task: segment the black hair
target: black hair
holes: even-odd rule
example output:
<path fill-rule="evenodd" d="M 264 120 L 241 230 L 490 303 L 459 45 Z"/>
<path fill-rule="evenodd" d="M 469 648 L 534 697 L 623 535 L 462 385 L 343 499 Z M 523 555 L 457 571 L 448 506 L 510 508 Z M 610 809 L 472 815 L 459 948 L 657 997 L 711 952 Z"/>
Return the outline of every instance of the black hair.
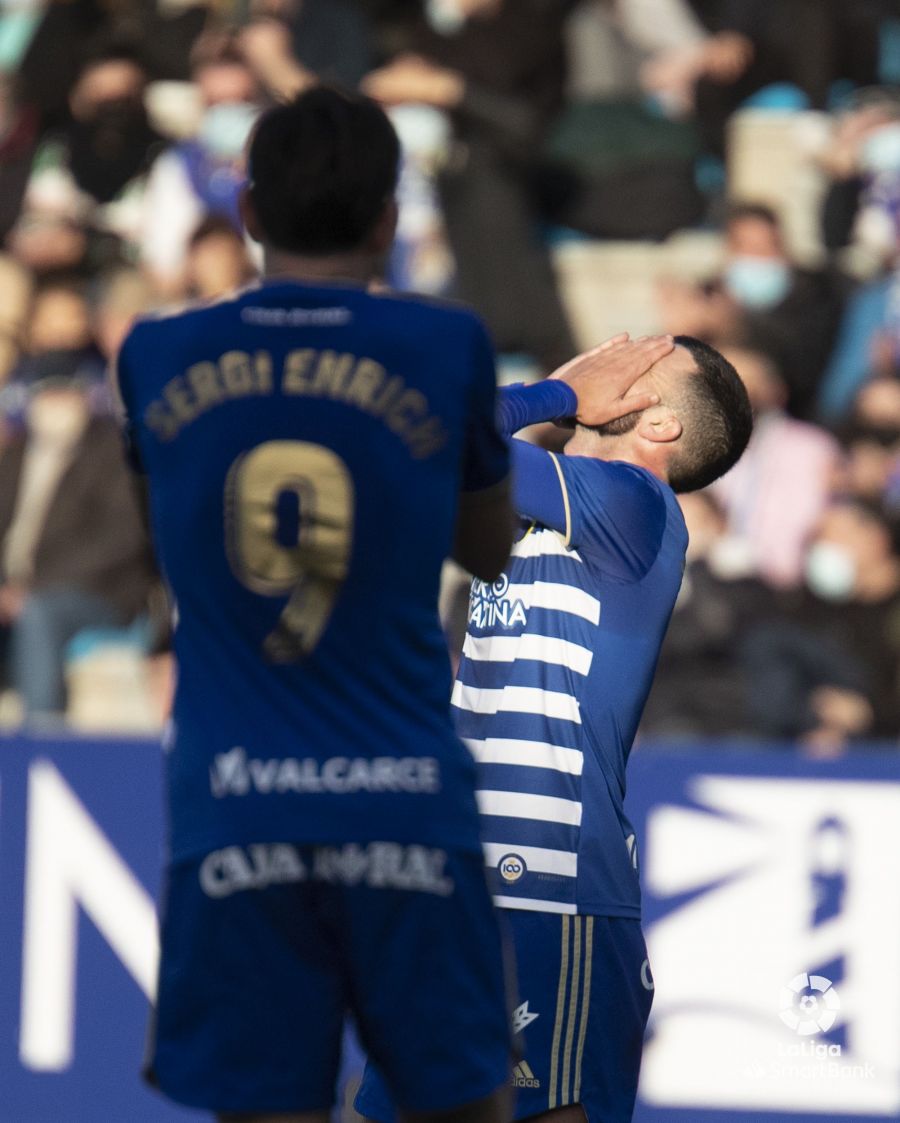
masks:
<path fill-rule="evenodd" d="M 731 203 L 727 209 L 725 221 L 726 226 L 741 220 L 750 219 L 761 221 L 780 231 L 782 224 L 778 213 L 769 205 L 762 203 L 749 201 Z"/>
<path fill-rule="evenodd" d="M 678 407 L 687 438 L 669 461 L 668 472 L 670 486 L 677 492 L 688 492 L 706 487 L 729 470 L 743 454 L 752 432 L 753 416 L 747 392 L 733 365 L 712 346 L 692 337 L 679 335 L 674 337 L 675 343 L 691 352 L 698 371 L 685 380 Z"/>
<path fill-rule="evenodd" d="M 239 36 L 236 31 L 228 28 L 212 28 L 201 33 L 190 48 L 189 57 L 189 67 L 192 75 L 196 76 L 198 72 L 208 67 L 227 66 L 239 66 L 249 70 L 249 65 L 240 45 Z"/>
<path fill-rule="evenodd" d="M 80 77 L 89 71 L 109 63 L 129 63 L 147 75 L 147 65 L 141 52 L 131 39 L 109 36 L 102 36 L 92 41 L 81 57 L 79 69 Z"/>
<path fill-rule="evenodd" d="M 396 188 L 401 148 L 396 134 L 384 111 L 373 101 L 360 94 L 320 86 L 306 91 L 288 104 L 275 107 L 262 116 L 253 133 L 249 153 L 250 197 L 265 240 L 279 250 L 317 256 L 354 249 L 364 243 Z"/>

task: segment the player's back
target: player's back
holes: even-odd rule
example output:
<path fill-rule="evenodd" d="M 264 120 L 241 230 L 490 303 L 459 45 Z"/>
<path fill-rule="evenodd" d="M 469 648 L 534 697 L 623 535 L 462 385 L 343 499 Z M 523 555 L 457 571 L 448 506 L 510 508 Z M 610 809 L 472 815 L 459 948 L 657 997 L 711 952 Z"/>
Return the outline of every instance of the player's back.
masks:
<path fill-rule="evenodd" d="M 436 605 L 441 563 L 451 548 L 471 410 L 478 397 L 490 399 L 493 374 L 490 350 L 478 321 L 465 312 L 365 293 L 363 289 L 270 282 L 215 305 L 137 325 L 123 348 L 119 376 L 138 454 L 149 479 L 154 540 L 178 613 L 174 640 L 178 670 L 171 767 L 174 856 L 227 844 L 288 838 L 312 841 L 384 839 L 477 845 L 470 760 L 452 732 L 447 710 L 449 668 Z M 487 487 L 505 474 L 504 453 L 497 449 L 495 477 L 478 481 Z"/>

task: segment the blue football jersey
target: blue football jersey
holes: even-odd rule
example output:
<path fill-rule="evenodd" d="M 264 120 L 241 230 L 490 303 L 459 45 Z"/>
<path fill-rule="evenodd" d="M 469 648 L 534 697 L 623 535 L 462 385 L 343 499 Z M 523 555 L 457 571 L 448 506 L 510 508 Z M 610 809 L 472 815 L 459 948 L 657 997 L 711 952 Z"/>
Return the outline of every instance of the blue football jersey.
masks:
<path fill-rule="evenodd" d="M 639 918 L 640 899 L 634 836 L 623 807 L 627 761 L 682 577 L 688 536 L 674 492 L 644 469 L 624 463 L 549 454 L 515 441 L 516 504 L 522 514 L 539 507 L 542 490 L 561 498 L 559 527 L 528 520 L 503 575 L 492 585 L 474 581 L 470 600 L 468 631 L 453 696 L 457 728 L 479 762 L 478 795 L 489 880 L 498 905 L 523 909 Z"/>
<path fill-rule="evenodd" d="M 495 379 L 492 350 L 479 320 L 464 310 L 368 293 L 360 288 L 270 280 L 215 304 L 137 323 L 122 348 L 118 373 L 135 455 L 147 477 L 154 544 L 175 604 L 174 646 L 178 671 L 168 763 L 172 858 L 179 859 L 229 844 L 289 840 L 316 842 L 385 840 L 474 849 L 479 845 L 472 758 L 453 732 L 449 711 L 450 670 L 436 607 L 440 569 L 452 546 L 459 492 L 493 487 L 508 474 L 508 448 L 494 425 Z"/>

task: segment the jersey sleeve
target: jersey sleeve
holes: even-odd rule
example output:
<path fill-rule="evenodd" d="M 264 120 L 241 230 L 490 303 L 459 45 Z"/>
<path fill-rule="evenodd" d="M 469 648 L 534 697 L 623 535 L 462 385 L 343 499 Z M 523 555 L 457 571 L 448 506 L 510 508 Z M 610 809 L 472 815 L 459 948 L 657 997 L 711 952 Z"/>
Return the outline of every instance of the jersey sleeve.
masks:
<path fill-rule="evenodd" d="M 560 380 L 548 379 L 531 385 L 515 385 L 504 387 L 499 396 L 498 405 L 498 422 L 501 432 L 509 437 L 524 427 L 545 422 L 554 422 L 574 417 L 578 407 L 577 396 L 570 386 Z"/>
<path fill-rule="evenodd" d="M 515 441 L 515 505 L 520 514 L 563 534 L 567 545 L 592 554 L 606 576 L 628 583 L 642 579 L 655 562 L 662 542 L 666 521 L 666 504 L 659 485 L 642 469 L 620 462 L 608 462 L 592 458 L 559 456 Z"/>
<path fill-rule="evenodd" d="M 567 501 L 558 456 L 522 440 L 513 440 L 511 444 L 513 456 L 513 505 L 518 514 L 567 536 L 570 531 L 567 509 Z"/>
<path fill-rule="evenodd" d="M 477 321 L 473 342 L 472 368 L 461 487 L 464 493 L 475 493 L 494 488 L 508 477 L 510 470 L 510 455 L 507 442 L 499 431 L 496 418 L 496 373 L 493 349 L 484 329 Z"/>

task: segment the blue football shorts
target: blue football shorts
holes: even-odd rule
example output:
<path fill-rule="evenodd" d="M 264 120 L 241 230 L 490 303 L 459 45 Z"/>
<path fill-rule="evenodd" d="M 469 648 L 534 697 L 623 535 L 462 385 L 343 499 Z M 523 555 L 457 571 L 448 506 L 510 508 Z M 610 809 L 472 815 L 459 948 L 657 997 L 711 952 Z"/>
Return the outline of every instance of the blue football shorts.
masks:
<path fill-rule="evenodd" d="M 520 1120 L 570 1104 L 581 1103 L 589 1123 L 631 1123 L 636 1095 L 644 1034 L 652 1000 L 652 979 L 639 920 L 503 909 L 515 952 L 519 994 L 511 1017 L 512 1029 L 517 1032 L 522 1058 L 512 1071 L 511 1082 L 515 1093 L 514 1118 Z M 358 1112 L 381 1123 L 393 1123 L 395 1114 L 387 1087 L 375 1063 L 369 1064 L 354 1104 Z"/>
<path fill-rule="evenodd" d="M 376 842 L 325 846 L 278 844 L 226 847 L 200 859 L 177 863 L 168 870 L 163 902 L 162 947 L 157 1006 L 151 1028 L 146 1076 L 174 1101 L 218 1113 L 284 1113 L 328 1110 L 334 1102 L 345 1016 L 353 1017 L 361 1043 L 383 1072 L 393 1100 L 410 1112 L 451 1110 L 487 1096 L 508 1082 L 511 1062 L 505 949 L 486 884 L 482 854 L 446 852 L 427 847 Z"/>

